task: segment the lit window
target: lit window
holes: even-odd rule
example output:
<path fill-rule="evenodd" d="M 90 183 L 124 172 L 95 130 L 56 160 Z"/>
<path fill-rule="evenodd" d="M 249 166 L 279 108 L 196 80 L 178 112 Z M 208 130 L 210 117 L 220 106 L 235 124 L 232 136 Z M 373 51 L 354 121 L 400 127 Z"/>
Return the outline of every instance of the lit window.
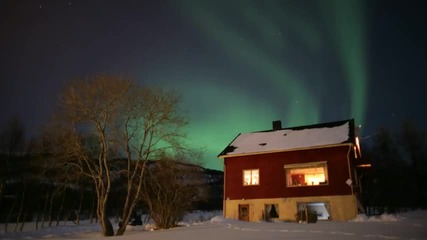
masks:
<path fill-rule="evenodd" d="M 286 182 L 287 186 L 305 186 L 322 185 L 328 183 L 327 166 L 326 162 L 313 162 L 311 163 L 297 164 L 293 164 L 285 165 L 284 167 L 286 171 Z"/>
<path fill-rule="evenodd" d="M 251 170 L 244 170 L 243 173 L 243 185 L 247 186 L 248 185 L 259 185 L 259 170 L 257 169 L 253 169 Z"/>

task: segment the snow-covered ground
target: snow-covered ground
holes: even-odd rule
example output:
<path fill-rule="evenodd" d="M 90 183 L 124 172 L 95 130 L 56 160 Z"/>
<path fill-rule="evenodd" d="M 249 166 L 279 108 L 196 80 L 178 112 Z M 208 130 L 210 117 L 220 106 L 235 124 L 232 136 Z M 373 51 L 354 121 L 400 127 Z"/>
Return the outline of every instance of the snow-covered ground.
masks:
<path fill-rule="evenodd" d="M 427 239 L 427 211 L 414 211 L 393 215 L 384 214 L 378 217 L 367 217 L 363 215 L 358 216 L 355 220 L 348 222 L 321 221 L 314 224 L 300 224 L 292 222 L 244 222 L 222 218 L 221 212 L 198 212 L 187 215 L 179 227 L 166 230 L 151 230 L 151 224 L 146 224 L 142 226 L 129 226 L 124 236 L 111 237 L 107 239 L 151 240 L 178 240 L 197 239 L 210 240 L 269 239 L 315 239 L 319 240 L 330 239 Z M 99 232 L 100 228 L 98 224 L 83 223 L 79 225 L 66 224 L 34 231 L 34 225 L 27 223 L 23 232 L 15 232 L 3 233 L 4 225 L 0 225 L 0 239 L 102 239 L 106 239 Z M 13 229 L 13 223 L 8 229 Z"/>

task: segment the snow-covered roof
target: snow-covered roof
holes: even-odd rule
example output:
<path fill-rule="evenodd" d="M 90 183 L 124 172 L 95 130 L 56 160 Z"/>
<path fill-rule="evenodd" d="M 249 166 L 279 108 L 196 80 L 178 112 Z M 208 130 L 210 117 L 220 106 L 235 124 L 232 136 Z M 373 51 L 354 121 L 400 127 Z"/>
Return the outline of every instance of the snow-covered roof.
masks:
<path fill-rule="evenodd" d="M 295 150 L 316 147 L 353 142 L 354 134 L 354 122 L 352 119 L 343 121 L 326 123 L 314 125 L 275 130 L 246 133 L 240 133 L 218 156 L 219 158 L 239 155 L 256 154 L 260 153 L 284 151 Z"/>

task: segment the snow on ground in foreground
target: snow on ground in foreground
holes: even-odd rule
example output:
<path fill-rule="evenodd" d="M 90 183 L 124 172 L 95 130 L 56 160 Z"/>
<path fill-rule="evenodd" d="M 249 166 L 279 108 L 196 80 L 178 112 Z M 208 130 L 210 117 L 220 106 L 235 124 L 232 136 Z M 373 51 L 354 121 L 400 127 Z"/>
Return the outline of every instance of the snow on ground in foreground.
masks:
<path fill-rule="evenodd" d="M 420 210 L 396 215 L 388 214 L 369 218 L 364 215 L 360 215 L 354 220 L 346 222 L 320 221 L 314 224 L 299 224 L 292 222 L 244 222 L 223 218 L 220 212 L 196 212 L 186 215 L 179 227 L 166 230 L 152 230 L 152 224 L 146 224 L 142 226 L 129 226 L 124 236 L 105 238 L 100 233 L 100 226 L 96 224 L 83 223 L 79 225 L 68 224 L 37 230 L 33 230 L 35 226 L 27 222 L 25 232 L 17 233 L 12 232 L 4 233 L 4 225 L 0 224 L 0 239 L 59 239 L 63 240 L 74 239 L 92 239 L 163 240 L 176 240 L 199 239 L 208 240 L 272 239 L 314 239 L 318 240 L 329 239 L 427 239 L 427 211 Z M 13 230 L 15 224 L 10 224 L 9 229 Z"/>

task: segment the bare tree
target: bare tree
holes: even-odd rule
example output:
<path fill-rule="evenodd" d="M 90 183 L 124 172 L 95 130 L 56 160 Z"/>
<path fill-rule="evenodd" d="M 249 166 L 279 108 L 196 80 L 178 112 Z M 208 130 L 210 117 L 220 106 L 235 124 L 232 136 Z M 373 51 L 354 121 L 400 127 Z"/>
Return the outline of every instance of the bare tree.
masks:
<path fill-rule="evenodd" d="M 414 206 L 426 208 L 427 196 L 427 153 L 426 134 L 423 130 L 418 128 L 413 121 L 406 120 L 408 121 L 403 122 L 402 127 L 400 133 L 400 142 L 402 149 L 403 154 L 409 165 L 410 176 L 412 181 L 407 181 L 411 183 L 406 186 L 413 189 Z"/>
<path fill-rule="evenodd" d="M 385 129 L 379 130 L 372 139 L 372 143 L 365 153 L 365 157 L 372 160 L 373 166 L 371 170 L 366 174 L 366 183 L 364 190 L 367 205 L 382 209 L 382 211 L 398 211 L 403 208 L 417 208 L 426 206 L 427 193 L 427 176 L 426 172 L 427 168 L 427 154 L 425 140 L 426 135 L 422 130 L 417 128 L 411 121 L 406 121 L 402 123 L 402 128 L 397 131 L 392 131 Z"/>
<path fill-rule="evenodd" d="M 14 177 L 12 173 L 18 169 L 14 169 L 20 166 L 13 161 L 14 157 L 16 159 L 20 154 L 21 156 L 25 146 L 25 130 L 24 125 L 18 115 L 13 115 L 8 121 L 6 126 L 3 127 L 0 133 L 0 154 L 1 160 L 6 160 L 2 164 L 2 168 L 0 168 L 0 204 L 2 198 L 3 192 L 7 181 Z"/>
<path fill-rule="evenodd" d="M 25 147 L 25 129 L 21 119 L 20 119 L 19 115 L 13 115 L 8 121 L 6 126 L 0 134 L 0 148 L 1 152 L 5 153 L 9 156 L 16 155 L 22 153 Z"/>
<path fill-rule="evenodd" d="M 1 217 L 5 217 L 5 231 L 7 231 L 8 223 L 13 214 L 18 214 L 18 221 L 23 214 L 24 208 L 25 187 L 28 171 L 27 166 L 28 162 L 24 153 L 25 145 L 25 130 L 22 122 L 18 115 L 13 115 L 8 121 L 6 125 L 0 130 L 0 159 L 1 163 L 0 172 L 0 213 L 9 212 L 6 216 L 0 215 Z M 3 199 L 5 194 L 10 195 L 9 199 Z"/>
<path fill-rule="evenodd" d="M 158 89 L 143 87 L 126 77 L 106 75 L 98 75 L 93 77 L 75 81 L 66 87 L 60 96 L 60 110 L 54 123 L 57 142 L 56 148 L 67 165 L 66 169 L 78 172 L 90 178 L 95 186 L 97 197 L 97 214 L 101 224 L 104 236 L 114 236 L 114 229 L 108 217 L 108 206 L 113 181 L 122 176 L 126 181 L 126 194 L 124 201 L 121 218 L 125 222 L 129 221 L 133 210 L 139 199 L 143 182 L 144 171 L 147 160 L 154 159 L 166 152 L 182 150 L 182 129 L 188 123 L 179 113 L 178 108 L 179 98 L 175 93 Z M 124 224 L 117 230 L 116 235 L 121 235 L 125 232 L 126 224 Z M 118 159 L 124 159 L 127 164 L 122 164 L 123 161 L 114 161 Z"/>

